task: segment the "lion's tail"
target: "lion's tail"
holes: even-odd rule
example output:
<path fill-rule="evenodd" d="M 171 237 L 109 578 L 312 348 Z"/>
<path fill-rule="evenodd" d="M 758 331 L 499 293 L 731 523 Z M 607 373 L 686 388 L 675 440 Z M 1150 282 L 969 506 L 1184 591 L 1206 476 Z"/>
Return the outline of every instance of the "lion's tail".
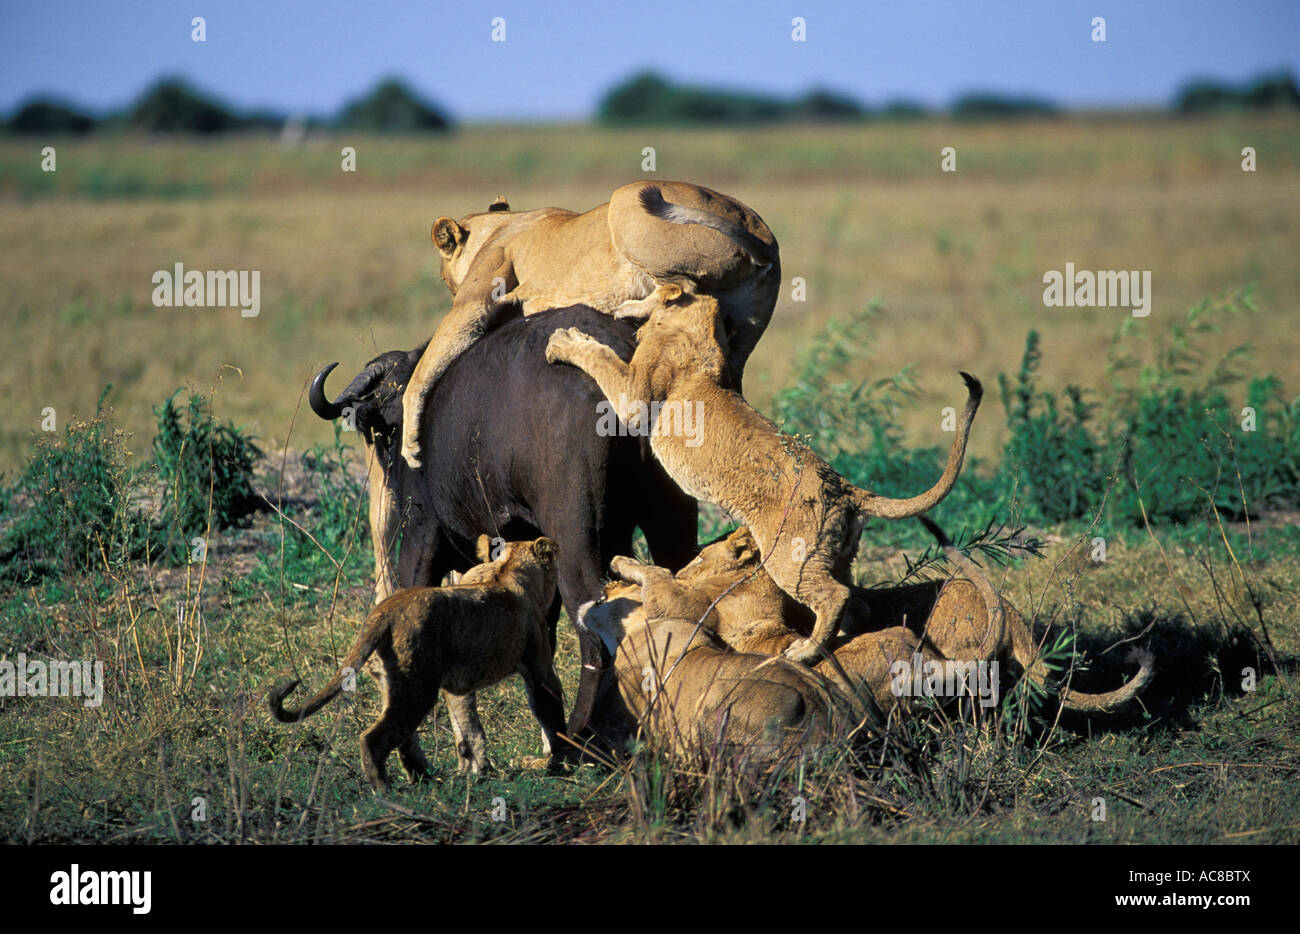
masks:
<path fill-rule="evenodd" d="M 647 213 L 661 220 L 677 224 L 696 224 L 716 230 L 738 243 L 755 266 L 769 265 L 775 261 L 775 250 L 737 222 L 709 211 L 667 201 L 663 196 L 662 190 L 656 185 L 646 185 L 639 193 L 640 204 Z"/>
<path fill-rule="evenodd" d="M 922 516 L 918 519 L 935 537 L 947 555 L 977 589 L 988 608 L 989 618 L 988 634 L 996 636 L 995 649 L 1009 630 L 1012 646 L 1012 655 L 1029 680 L 1044 690 L 1048 689 L 1048 670 L 1022 617 L 1012 608 L 1009 614 L 1004 614 L 1005 604 L 984 571 L 963 552 L 952 544 L 940 527 L 927 517 Z M 1145 650 L 1134 647 L 1125 660 L 1139 665 L 1139 669 L 1127 683 L 1114 691 L 1092 694 L 1062 686 L 1057 692 L 1058 701 L 1067 709 L 1085 712 L 1106 712 L 1127 703 L 1143 690 L 1154 674 L 1154 657 Z"/>
<path fill-rule="evenodd" d="M 864 514 L 883 518 L 898 519 L 916 516 L 927 511 L 943 499 L 951 490 L 961 470 L 968 439 L 973 420 L 982 398 L 982 386 L 979 380 L 967 373 L 960 372 L 968 391 L 968 399 L 952 445 L 946 467 L 941 477 L 931 489 L 920 495 L 905 499 L 898 499 L 881 496 L 870 491 L 854 488 L 855 500 Z"/>
<path fill-rule="evenodd" d="M 273 718 L 282 723 L 294 723 L 312 715 L 331 701 L 341 692 L 345 679 L 349 673 L 355 674 L 389 633 L 387 618 L 373 609 L 360 634 L 344 660 L 340 670 L 327 685 L 298 710 L 284 709 L 283 699 L 300 685 L 300 680 L 287 681 L 271 688 L 266 695 L 266 701 Z"/>

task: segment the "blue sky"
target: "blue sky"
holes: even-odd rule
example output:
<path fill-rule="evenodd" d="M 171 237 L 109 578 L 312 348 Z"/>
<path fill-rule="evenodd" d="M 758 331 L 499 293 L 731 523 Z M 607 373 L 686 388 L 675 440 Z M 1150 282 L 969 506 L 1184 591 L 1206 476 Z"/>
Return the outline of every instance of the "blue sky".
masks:
<path fill-rule="evenodd" d="M 1241 81 L 1261 71 L 1288 68 L 1300 74 L 1300 2 L 1285 0 L 1146 2 L 1138 0 L 1039 0 L 981 4 L 956 0 L 858 0 L 846 3 L 680 0 L 551 3 L 358 0 L 336 3 L 205 0 L 5 2 L 0 3 L 0 112 L 38 92 L 52 92 L 98 111 L 121 106 L 161 74 L 180 74 L 239 108 L 259 107 L 327 115 L 387 74 L 397 74 L 461 120 L 578 119 L 590 115 L 603 91 L 634 71 L 651 67 L 679 80 L 790 94 L 820 84 L 872 103 L 899 96 L 938 106 L 969 89 L 1039 94 L 1070 106 L 1165 105 L 1181 83 L 1195 75 Z M 206 17 L 207 42 L 191 42 L 191 17 Z M 807 21 L 807 42 L 792 42 L 790 23 L 796 15 Z M 1090 41 L 1092 17 L 1106 17 L 1107 42 Z M 491 42 L 491 20 L 498 15 L 506 19 L 506 42 Z"/>

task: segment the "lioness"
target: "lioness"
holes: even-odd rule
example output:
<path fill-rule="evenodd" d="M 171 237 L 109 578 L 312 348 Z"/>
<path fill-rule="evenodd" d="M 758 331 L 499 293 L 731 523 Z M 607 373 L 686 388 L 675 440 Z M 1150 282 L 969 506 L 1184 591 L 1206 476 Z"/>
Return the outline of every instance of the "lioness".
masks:
<path fill-rule="evenodd" d="M 454 297 L 451 311 L 438 326 L 405 391 L 401 455 L 412 468 L 420 467 L 421 413 L 426 396 L 453 359 L 506 316 L 580 304 L 608 314 L 651 294 L 657 283 L 672 282 L 716 296 L 726 321 L 730 340 L 730 376 L 738 386 L 745 363 L 772 315 L 780 285 L 779 248 L 769 228 L 755 212 L 729 196 L 687 182 L 636 182 L 617 189 L 608 202 L 582 214 L 558 208 L 513 213 L 501 197 L 484 213 L 471 214 L 458 221 L 442 216 L 433 224 L 432 239 L 442 256 L 441 276 Z"/>
<path fill-rule="evenodd" d="M 675 755 L 714 758 L 720 750 L 741 751 L 754 763 L 766 763 L 846 734 L 859 722 L 858 711 L 837 688 L 801 666 L 779 658 L 735 652 L 693 620 L 633 617 L 607 612 L 608 604 L 595 603 L 584 606 L 581 623 L 601 638 L 614 659 L 614 672 L 624 704 L 646 733 L 666 743 Z"/>
<path fill-rule="evenodd" d="M 783 617 L 788 602 L 766 573 L 756 572 L 758 556 L 746 529 L 749 553 L 738 568 L 731 539 L 705 548 L 697 561 L 674 577 L 667 569 L 643 564 L 625 556 L 616 557 L 610 567 L 614 577 L 634 584 L 633 593 L 617 583 L 607 588 L 606 607 L 589 615 L 607 628 L 615 617 L 628 629 L 654 624 L 664 618 L 702 622 L 701 629 L 716 636 L 723 645 L 748 656 L 779 656 L 801 637 Z M 936 651 L 904 626 L 891 626 L 880 631 L 864 632 L 849 638 L 837 637 L 831 641 L 831 654 L 816 661 L 812 669 L 858 703 L 860 715 L 875 718 L 907 703 L 891 691 L 891 668 L 897 661 L 911 665 L 914 654 L 930 661 L 942 659 Z"/>
<path fill-rule="evenodd" d="M 671 478 L 690 496 L 716 503 L 750 526 L 772 579 L 783 590 L 817 614 L 811 638 L 798 640 L 786 650 L 787 657 L 807 663 L 820 656 L 838 629 L 850 592 L 841 580 L 847 576 L 856 552 L 861 529 L 868 516 L 899 518 L 917 515 L 933 507 L 951 490 L 960 471 L 971 424 L 983 391 L 979 381 L 963 372 L 969 396 L 942 477 L 928 492 L 908 499 L 891 499 L 853 486 L 799 440 L 785 435 L 725 383 L 727 339 L 716 299 L 692 295 L 671 284 L 656 289 L 657 303 L 641 331 L 631 362 L 626 364 L 609 348 L 575 328 L 555 331 L 545 351 L 548 361 L 572 363 L 590 375 L 622 420 L 650 437 L 651 448 Z M 689 405 L 702 415 L 704 428 L 692 438 L 683 437 L 680 415 Z"/>
<path fill-rule="evenodd" d="M 921 654 L 923 661 L 992 662 L 1017 665 L 1034 684 L 1048 690 L 1048 672 L 1024 617 L 998 593 L 982 569 L 952 545 L 941 529 L 926 517 L 919 519 L 934 534 L 965 578 L 869 589 L 854 588 L 845 616 L 845 631 L 834 644 L 834 655 L 848 674 L 870 689 L 883 709 L 891 708 L 888 671 L 893 662 Z M 725 642 L 740 651 L 779 653 L 808 625 L 803 608 L 786 598 L 765 572 L 751 530 L 742 526 L 724 539 L 706 546 L 695 560 L 673 576 L 622 557 L 611 568 L 620 577 L 641 581 L 646 614 L 677 614 L 700 619 Z M 1091 694 L 1063 686 L 1055 691 L 1065 709 L 1088 712 L 1109 711 L 1137 697 L 1154 673 L 1150 654 L 1136 649 L 1128 658 L 1140 668 L 1126 684 L 1110 692 Z M 823 662 L 816 668 L 831 679 L 843 679 Z M 627 592 L 621 592 L 623 615 L 631 612 Z"/>
<path fill-rule="evenodd" d="M 284 710 L 283 699 L 301 683 L 295 679 L 270 689 L 266 701 L 276 721 L 294 723 L 316 712 L 340 693 L 348 673 L 355 673 L 374 652 L 384 667 L 384 707 L 378 719 L 361 737 L 362 764 L 367 779 L 376 791 L 389 791 L 386 758 L 395 748 L 412 783 L 428 778 L 427 763 L 415 732 L 435 703 L 440 688 L 459 696 L 493 685 L 516 672 L 523 677 L 531 707 L 542 728 L 545 752 L 555 760 L 559 734 L 564 730 L 562 689 L 552 665 L 546 618 L 557 589 L 556 545 L 548 538 L 506 544 L 494 567 L 470 569 L 478 583 L 400 590 L 373 609 L 335 677 L 299 710 Z M 470 736 L 470 749 L 457 751 L 473 758 L 483 753 L 482 736 Z M 459 726 L 481 731 L 476 718 Z"/>

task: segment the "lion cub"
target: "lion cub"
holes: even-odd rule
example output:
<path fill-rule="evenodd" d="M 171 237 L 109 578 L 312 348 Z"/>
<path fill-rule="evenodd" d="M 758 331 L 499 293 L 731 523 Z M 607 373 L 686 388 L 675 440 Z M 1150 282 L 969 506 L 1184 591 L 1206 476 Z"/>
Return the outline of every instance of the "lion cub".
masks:
<path fill-rule="evenodd" d="M 1019 667 L 1031 682 L 1056 694 L 1063 708 L 1084 712 L 1108 712 L 1128 703 L 1143 690 L 1154 672 L 1153 658 L 1146 651 L 1134 651 L 1129 658 L 1140 666 L 1132 678 L 1116 690 L 1092 695 L 1063 685 L 1052 689 L 1037 645 L 1024 618 L 995 588 L 982 569 L 952 544 L 942 529 L 926 517 L 919 518 L 964 578 L 853 590 L 845 621 L 845 632 L 833 642 L 835 666 L 828 657 L 814 668 L 852 694 L 870 693 L 885 712 L 907 703 L 893 692 L 891 669 L 896 662 L 920 657 L 921 662 L 990 662 Z M 725 538 L 706 546 L 697 558 L 674 576 L 665 570 L 617 556 L 610 565 L 614 575 L 641 585 L 641 612 L 647 615 L 672 614 L 704 619 L 704 626 L 737 651 L 778 654 L 794 641 L 807 613 L 778 590 L 762 566 L 750 530 L 742 526 Z M 623 615 L 634 614 L 623 592 Z"/>
<path fill-rule="evenodd" d="M 707 546 L 693 563 L 674 575 L 666 569 L 618 555 L 610 562 L 613 576 L 638 586 L 640 603 L 620 584 L 606 589 L 612 606 L 603 615 L 622 614 L 626 629 L 665 617 L 701 621 L 701 627 L 732 649 L 747 656 L 779 656 L 801 637 L 789 624 L 800 611 L 759 567 L 757 552 L 745 527 L 728 538 Z M 900 660 L 910 664 L 916 653 L 932 660 L 937 654 L 906 627 L 894 625 L 881 631 L 833 639 L 831 654 L 817 661 L 812 669 L 859 705 L 858 714 L 875 723 L 897 707 L 908 708 L 891 690 L 891 667 Z"/>
<path fill-rule="evenodd" d="M 600 637 L 614 658 L 613 671 L 624 704 L 646 733 L 667 744 L 675 755 L 712 757 L 724 750 L 743 751 L 752 763 L 765 764 L 800 750 L 826 743 L 852 730 L 859 721 L 857 709 L 837 688 L 804 667 L 780 658 L 735 652 L 693 620 L 624 615 L 605 602 L 586 604 L 581 614 L 582 624 Z"/>
<path fill-rule="evenodd" d="M 839 627 L 851 591 L 842 581 L 848 577 L 863 524 L 868 517 L 904 518 L 928 511 L 951 490 L 960 471 L 971 424 L 983 390 L 977 379 L 963 372 L 969 396 L 943 475 L 928 492 L 908 499 L 890 499 L 853 486 L 799 440 L 785 435 L 727 385 L 726 339 L 716 300 L 660 285 L 631 362 L 626 364 L 608 347 L 574 328 L 554 331 L 547 346 L 547 361 L 571 363 L 592 376 L 623 422 L 649 436 L 652 451 L 675 482 L 689 495 L 717 504 L 749 525 L 774 583 L 817 615 L 811 638 L 797 640 L 784 654 L 805 663 L 820 657 Z M 690 407 L 704 419 L 690 438 L 683 436 L 681 416 Z"/>
<path fill-rule="evenodd" d="M 377 654 L 384 671 L 384 707 L 377 721 L 360 737 L 364 775 L 377 792 L 390 788 L 385 762 L 395 748 L 412 783 L 428 777 L 427 765 L 415 732 L 436 701 L 440 688 L 459 696 L 496 684 L 515 672 L 523 677 L 532 709 L 542 728 L 545 751 L 555 761 L 558 736 L 564 729 L 562 688 L 554 670 L 546 617 L 557 591 L 556 544 L 542 537 L 534 541 L 507 543 L 494 563 L 478 566 L 466 573 L 474 582 L 445 587 L 409 588 L 397 592 L 373 608 L 337 675 L 299 710 L 284 710 L 282 701 L 301 682 L 289 681 L 270 690 L 266 700 L 276 721 L 294 723 L 318 711 L 341 692 L 346 675 L 357 672 L 372 654 Z"/>

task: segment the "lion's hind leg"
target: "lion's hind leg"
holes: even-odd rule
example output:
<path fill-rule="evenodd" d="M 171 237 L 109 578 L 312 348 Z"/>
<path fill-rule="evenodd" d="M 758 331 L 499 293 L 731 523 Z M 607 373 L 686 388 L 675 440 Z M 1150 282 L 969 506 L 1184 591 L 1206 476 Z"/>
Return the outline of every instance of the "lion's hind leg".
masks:
<path fill-rule="evenodd" d="M 363 769 L 368 781 L 377 792 L 386 793 L 391 789 L 386 767 L 387 758 L 393 750 L 406 748 L 402 756 L 404 766 L 410 753 L 409 743 L 413 742 L 415 732 L 433 705 L 438 689 L 438 679 L 435 677 L 424 683 L 408 674 L 390 670 L 386 686 L 387 695 L 384 709 L 373 725 L 362 734 L 360 745 Z"/>

